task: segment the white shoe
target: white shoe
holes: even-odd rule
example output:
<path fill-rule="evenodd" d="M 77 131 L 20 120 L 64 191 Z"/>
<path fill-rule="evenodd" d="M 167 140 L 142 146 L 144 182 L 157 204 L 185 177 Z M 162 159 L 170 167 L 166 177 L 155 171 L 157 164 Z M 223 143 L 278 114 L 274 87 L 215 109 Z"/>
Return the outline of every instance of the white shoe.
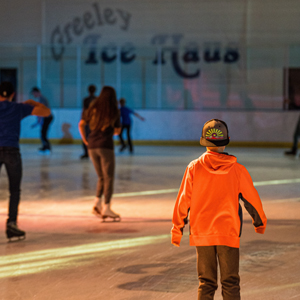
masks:
<path fill-rule="evenodd" d="M 110 207 L 110 203 L 108 204 L 104 204 L 103 208 L 101 212 L 103 220 L 105 220 L 107 218 L 112 218 L 115 222 L 116 220 L 120 221 L 120 215 L 119 215 L 113 211 L 112 211 Z"/>
<path fill-rule="evenodd" d="M 100 209 L 96 206 L 93 207 L 93 212 L 92 210 L 93 214 L 94 214 L 98 217 L 101 217 L 101 209 Z"/>
<path fill-rule="evenodd" d="M 102 201 L 101 197 L 95 197 L 94 202 L 93 210 L 93 214 L 94 214 L 99 217 L 101 217 L 102 205 Z"/>

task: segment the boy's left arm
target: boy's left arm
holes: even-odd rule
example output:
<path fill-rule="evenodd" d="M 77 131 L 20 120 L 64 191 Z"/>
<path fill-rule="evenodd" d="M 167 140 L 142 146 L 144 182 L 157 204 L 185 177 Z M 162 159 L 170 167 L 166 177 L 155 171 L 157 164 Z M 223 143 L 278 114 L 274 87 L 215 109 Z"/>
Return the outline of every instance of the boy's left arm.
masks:
<path fill-rule="evenodd" d="M 257 233 L 264 234 L 267 223 L 267 219 L 264 212 L 261 200 L 258 193 L 253 184 L 252 178 L 244 166 L 241 174 L 240 183 L 240 199 L 244 202 L 244 206 L 252 218 L 252 222 L 254 226 Z"/>
<path fill-rule="evenodd" d="M 171 243 L 176 246 L 179 246 L 183 234 L 183 230 L 186 224 L 187 224 L 187 220 L 191 202 L 192 189 L 193 183 L 193 178 L 192 167 L 188 166 L 183 177 L 174 208 L 172 221 L 173 223 L 173 227 L 171 231 Z"/>

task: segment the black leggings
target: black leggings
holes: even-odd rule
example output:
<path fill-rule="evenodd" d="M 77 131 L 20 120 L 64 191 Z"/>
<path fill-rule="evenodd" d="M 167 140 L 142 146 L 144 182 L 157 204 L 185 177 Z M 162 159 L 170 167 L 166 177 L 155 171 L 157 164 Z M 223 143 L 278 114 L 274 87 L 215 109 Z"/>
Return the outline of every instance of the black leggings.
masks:
<path fill-rule="evenodd" d="M 44 150 L 51 150 L 51 146 L 49 141 L 47 137 L 49 126 L 52 121 L 53 121 L 53 117 L 51 114 L 49 117 L 45 117 L 43 121 L 43 124 L 41 130 L 41 138 Z"/>
<path fill-rule="evenodd" d="M 20 153 L 18 148 L 8 147 L 0 147 L 0 170 L 2 165 L 6 165 L 5 166 L 7 173 L 9 185 L 10 198 L 9 201 L 9 209 L 8 218 L 7 222 L 17 222 L 18 209 L 20 198 L 20 188 L 22 176 L 22 162 Z"/>

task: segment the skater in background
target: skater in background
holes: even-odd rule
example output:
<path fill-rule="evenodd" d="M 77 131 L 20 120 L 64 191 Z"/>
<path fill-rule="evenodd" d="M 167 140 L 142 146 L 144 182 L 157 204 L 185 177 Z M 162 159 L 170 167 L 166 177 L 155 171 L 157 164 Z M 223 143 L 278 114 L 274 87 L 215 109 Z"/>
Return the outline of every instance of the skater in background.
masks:
<path fill-rule="evenodd" d="M 135 112 L 131 109 L 126 106 L 125 107 L 126 102 L 124 98 L 121 98 L 119 102 L 120 104 L 121 122 L 122 126 L 120 135 L 119 136 L 121 146 L 120 151 L 121 153 L 127 146 L 125 142 L 124 143 L 123 134 L 123 133 L 126 128 L 127 134 L 127 140 L 129 148 L 130 153 L 133 153 L 133 147 L 131 138 L 130 134 L 131 126 L 131 119 L 130 115 L 132 114 L 137 117 L 141 120 L 144 121 L 145 119 L 137 113 Z"/>
<path fill-rule="evenodd" d="M 50 125 L 53 120 L 53 116 L 51 113 L 49 116 L 45 117 L 39 117 L 37 118 L 37 122 L 32 125 L 31 127 L 33 128 L 40 124 L 41 128 L 41 132 L 40 134 L 41 138 L 42 146 L 39 150 L 42 154 L 43 153 L 47 154 L 51 152 L 51 145 L 47 137 L 49 128 Z M 50 109 L 48 99 L 42 95 L 40 89 L 36 87 L 32 87 L 31 93 L 38 101 L 38 102 L 42 104 Z"/>
<path fill-rule="evenodd" d="M 85 115 L 91 103 L 96 97 L 95 95 L 96 89 L 95 85 L 89 85 L 88 90 L 89 96 L 83 99 L 83 106 L 82 115 L 81 119 L 84 119 L 84 115 Z M 85 159 L 89 157 L 88 153 L 87 146 L 82 142 L 84 152 L 83 155 L 80 156 L 81 159 Z M 86 125 L 85 130 L 86 137 L 87 139 L 90 132 L 90 130 L 89 125 Z"/>
<path fill-rule="evenodd" d="M 79 131 L 83 141 L 88 148 L 89 156 L 95 168 L 98 178 L 96 196 L 93 208 L 93 213 L 104 219 L 108 217 L 115 219 L 120 219 L 120 216 L 111 210 L 111 200 L 113 189 L 115 166 L 114 144 L 113 135 L 119 135 L 121 130 L 120 115 L 117 102 L 115 90 L 111 87 L 105 86 L 98 97 L 92 102 L 83 119 L 80 120 L 79 125 Z M 86 138 L 85 125 L 89 125 L 91 131 L 88 138 Z M 102 207 L 102 194 L 104 197 L 104 204 Z"/>
<path fill-rule="evenodd" d="M 298 141 L 300 134 L 300 116 L 299 116 L 294 132 L 293 138 L 293 142 L 292 149 L 290 150 L 285 152 L 285 155 L 291 155 L 295 156 L 297 154 L 298 148 Z"/>
<path fill-rule="evenodd" d="M 207 151 L 189 164 L 185 172 L 176 201 L 173 214 L 173 224 L 171 241 L 174 245 L 179 246 L 183 234 L 183 230 L 189 215 L 190 223 L 190 246 L 196 246 L 197 254 L 197 270 L 200 283 L 198 290 L 198 300 L 212 300 L 217 287 L 217 269 L 219 263 L 221 279 L 223 300 L 240 300 L 239 253 L 240 238 L 242 230 L 242 208 L 238 200 L 243 201 L 246 209 L 252 217 L 256 233 L 264 234 L 267 222 L 259 195 L 253 185 L 252 179 L 245 167 L 238 163 L 236 157 L 224 152 L 226 146 L 229 142 L 228 129 L 226 123 L 217 119 L 213 119 L 204 124 L 200 144 L 206 147 Z"/>
<path fill-rule="evenodd" d="M 17 223 L 19 200 L 20 202 L 20 189 L 22 174 L 22 162 L 19 147 L 19 141 L 21 122 L 22 119 L 30 115 L 45 117 L 49 116 L 51 113 L 50 109 L 38 102 L 32 100 L 28 100 L 22 103 L 11 102 L 15 94 L 13 85 L 9 82 L 2 82 L 0 85 L 0 170 L 2 165 L 5 165 L 6 171 L 8 177 L 10 197 L 9 202 L 9 209 L 6 227 L 6 232 L 7 238 L 19 237 L 25 237 L 25 232 L 17 227 Z"/>
<path fill-rule="evenodd" d="M 288 94 L 289 96 L 284 99 L 283 109 L 292 110 L 300 110 L 300 105 L 298 100 L 299 96 L 297 92 L 299 91 L 299 88 L 295 86 L 290 77 L 288 77 Z M 297 154 L 298 148 L 298 141 L 300 134 L 300 115 L 299 117 L 294 130 L 293 139 L 293 144 L 291 150 L 285 151 L 284 155 L 294 156 Z"/>

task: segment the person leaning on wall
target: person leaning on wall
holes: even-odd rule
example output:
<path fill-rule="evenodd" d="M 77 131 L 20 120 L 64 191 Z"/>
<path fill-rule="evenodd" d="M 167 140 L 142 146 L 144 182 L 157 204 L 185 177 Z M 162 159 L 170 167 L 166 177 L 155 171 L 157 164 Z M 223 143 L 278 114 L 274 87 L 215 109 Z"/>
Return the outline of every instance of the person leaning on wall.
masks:
<path fill-rule="evenodd" d="M 0 170 L 2 165 L 5 165 L 9 183 L 9 192 L 10 192 L 8 217 L 6 225 L 6 234 L 9 239 L 16 237 L 21 238 L 25 238 L 25 232 L 17 227 L 18 208 L 20 199 L 20 189 L 22 174 L 22 161 L 19 147 L 19 143 L 21 120 L 29 115 L 33 115 L 41 117 L 48 117 L 51 113 L 50 109 L 41 103 L 32 100 L 28 100 L 23 103 L 12 102 L 15 93 L 13 85 L 9 82 L 2 82 L 0 85 Z"/>

